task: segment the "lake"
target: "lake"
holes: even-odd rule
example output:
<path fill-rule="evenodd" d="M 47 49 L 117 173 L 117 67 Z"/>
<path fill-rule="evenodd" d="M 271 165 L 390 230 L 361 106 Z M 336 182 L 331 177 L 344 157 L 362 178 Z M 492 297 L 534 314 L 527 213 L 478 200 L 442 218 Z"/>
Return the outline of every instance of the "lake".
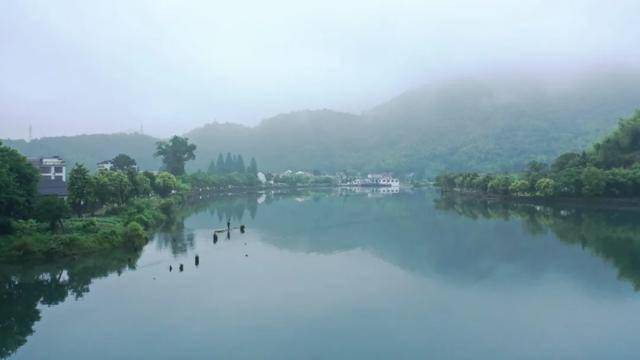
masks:
<path fill-rule="evenodd" d="M 141 252 L 116 251 L 48 264 L 2 265 L 0 308 L 0 356 L 15 359 L 387 359 L 637 358 L 640 347 L 640 298 L 635 289 L 640 288 L 640 211 L 631 210 L 607 210 L 594 207 L 538 206 L 442 197 L 434 191 L 402 191 L 390 194 L 329 190 L 223 196 L 191 205 L 173 227 L 159 232 Z M 223 228 L 228 217 L 233 226 L 247 225 L 244 235 L 237 229 L 213 242 L 212 229 Z"/>

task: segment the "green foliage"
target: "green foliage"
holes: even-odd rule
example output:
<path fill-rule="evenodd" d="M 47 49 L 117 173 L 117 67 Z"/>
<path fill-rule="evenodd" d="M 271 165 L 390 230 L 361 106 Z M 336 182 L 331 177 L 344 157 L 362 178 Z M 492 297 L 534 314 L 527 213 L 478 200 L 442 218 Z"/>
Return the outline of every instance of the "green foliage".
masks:
<path fill-rule="evenodd" d="M 207 173 L 211 175 L 224 175 L 236 173 L 244 173 L 248 170 L 245 165 L 242 155 L 240 154 L 235 155 L 228 152 L 224 159 L 222 154 L 220 153 L 215 164 L 213 160 L 210 163 L 208 168 Z M 257 164 L 256 167 L 256 174 L 257 172 Z"/>
<path fill-rule="evenodd" d="M 515 180 L 511 185 L 509 188 L 509 193 L 522 196 L 523 195 L 528 195 L 530 189 L 530 185 L 528 181 L 520 179 L 521 180 Z"/>
<path fill-rule="evenodd" d="M 133 158 L 128 155 L 124 154 L 120 154 L 112 159 L 113 166 L 112 170 L 127 172 L 128 170 L 137 169 L 137 163 Z"/>
<path fill-rule="evenodd" d="M 27 160 L 27 159 L 15 150 L 5 146 L 0 143 L 0 218 L 26 218 L 30 216 L 32 211 L 36 195 L 36 189 L 39 178 L 39 173 Z"/>
<path fill-rule="evenodd" d="M 142 226 L 136 222 L 132 220 L 126 227 L 124 233 L 124 238 L 126 242 L 131 246 L 136 249 L 140 249 L 146 244 L 147 240 L 147 236 Z"/>
<path fill-rule="evenodd" d="M 95 186 L 93 177 L 90 174 L 88 170 L 84 165 L 76 163 L 70 172 L 69 176 L 68 187 L 69 195 L 68 200 L 69 204 L 75 213 L 80 216 L 89 210 L 93 209 L 97 200 L 95 194 Z"/>
<path fill-rule="evenodd" d="M 640 112 L 636 112 L 633 117 L 620 121 L 619 127 L 602 141 L 595 144 L 590 151 L 581 153 L 572 152 L 560 155 L 548 169 L 546 164 L 536 161 L 529 162 L 525 171 L 506 188 L 508 181 L 503 175 L 495 175 L 486 186 L 486 190 L 474 181 L 480 181 L 479 175 L 472 173 L 457 173 L 442 174 L 436 178 L 436 185 L 445 190 L 469 190 L 516 196 L 528 196 L 532 194 L 543 197 L 565 196 L 570 197 L 621 197 L 640 196 Z"/>
<path fill-rule="evenodd" d="M 640 111 L 636 111 L 632 117 L 620 120 L 618 127 L 613 133 L 594 145 L 592 156 L 596 165 L 601 168 L 628 167 L 632 166 L 640 161 Z"/>
<path fill-rule="evenodd" d="M 543 197 L 550 197 L 556 195 L 556 184 L 554 180 L 549 178 L 541 178 L 536 182 L 535 186 L 535 190 L 537 195 Z"/>
<path fill-rule="evenodd" d="M 111 197 L 117 205 L 124 205 L 128 200 L 131 196 L 132 185 L 129 180 L 129 177 L 120 171 L 107 171 L 108 188 Z"/>
<path fill-rule="evenodd" d="M 258 167 L 255 158 L 252 157 L 250 163 L 249 167 L 247 169 L 248 174 L 257 175 L 258 171 Z"/>
<path fill-rule="evenodd" d="M 162 172 L 156 176 L 155 181 L 154 191 L 162 197 L 167 197 L 173 193 L 177 188 L 178 183 L 176 177 L 170 173 L 166 172 Z"/>
<path fill-rule="evenodd" d="M 195 155 L 196 145 L 190 143 L 186 137 L 173 136 L 168 142 L 162 141 L 157 142 L 157 149 L 154 156 L 161 157 L 164 165 L 167 171 L 176 176 L 185 175 L 185 164 L 187 161 L 195 159 Z"/>
<path fill-rule="evenodd" d="M 142 173 L 137 173 L 133 179 L 133 186 L 136 197 L 137 196 L 145 197 L 150 195 L 153 190 L 150 178 Z"/>
<path fill-rule="evenodd" d="M 593 197 L 601 196 L 605 194 L 607 182 L 607 175 L 605 171 L 591 166 L 583 170 L 581 178 L 583 185 L 582 193 L 584 196 Z"/>
<path fill-rule="evenodd" d="M 38 221 L 48 223 L 51 231 L 54 231 L 59 228 L 63 228 L 64 226 L 63 220 L 69 218 L 71 214 L 71 210 L 65 201 L 59 197 L 51 196 L 44 196 L 39 198 L 36 204 L 34 216 Z"/>
<path fill-rule="evenodd" d="M 254 187 L 260 185 L 260 183 L 255 175 L 248 172 L 244 173 L 240 173 L 236 172 L 227 174 L 208 174 L 200 171 L 183 178 L 186 183 L 190 185 L 192 189 L 213 190 L 234 187 Z"/>
<path fill-rule="evenodd" d="M 494 179 L 489 182 L 487 188 L 488 192 L 503 195 L 508 195 L 512 184 L 514 181 L 512 177 L 508 175 L 497 175 Z"/>

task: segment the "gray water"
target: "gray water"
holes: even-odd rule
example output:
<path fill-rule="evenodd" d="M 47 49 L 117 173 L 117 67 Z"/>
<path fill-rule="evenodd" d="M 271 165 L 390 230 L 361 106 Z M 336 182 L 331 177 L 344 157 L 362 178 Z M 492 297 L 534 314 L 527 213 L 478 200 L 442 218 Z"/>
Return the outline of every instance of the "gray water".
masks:
<path fill-rule="evenodd" d="M 544 207 L 444 198 L 431 191 L 402 192 L 395 194 L 362 194 L 328 191 L 230 196 L 202 201 L 185 210 L 184 220 L 159 234 L 139 253 L 116 251 L 50 264 L 3 266 L 0 305 L 0 355 L 16 359 L 353 359 L 637 358 L 640 347 L 640 298 L 634 288 L 640 286 L 640 225 L 637 211 L 559 206 Z M 213 242 L 212 228 L 223 228 L 228 217 L 234 226 L 245 224 L 248 230 L 242 235 L 237 229 Z M 196 255 L 201 259 L 198 267 L 193 261 Z"/>

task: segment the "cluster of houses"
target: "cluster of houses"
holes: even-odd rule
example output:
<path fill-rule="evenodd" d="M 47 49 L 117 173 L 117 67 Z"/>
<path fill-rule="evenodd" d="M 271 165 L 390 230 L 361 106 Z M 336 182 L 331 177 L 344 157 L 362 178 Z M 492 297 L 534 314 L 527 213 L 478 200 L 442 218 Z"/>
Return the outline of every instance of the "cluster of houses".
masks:
<path fill-rule="evenodd" d="M 59 156 L 51 156 L 49 157 L 30 158 L 29 161 L 35 168 L 39 170 L 40 178 L 37 188 L 39 194 L 44 195 L 49 195 L 63 197 L 68 196 L 67 181 L 66 162 Z M 113 166 L 111 159 L 97 163 L 97 170 L 111 170 Z"/>
<path fill-rule="evenodd" d="M 38 186 L 38 192 L 43 195 L 51 195 L 63 197 L 68 196 L 66 165 L 65 161 L 59 156 L 51 156 L 28 159 L 34 167 L 39 170 L 41 177 Z M 361 177 L 349 178 L 339 175 L 332 176 L 340 186 L 355 187 L 384 187 L 397 188 L 400 184 L 399 180 L 386 173 L 381 174 L 370 174 L 365 177 Z M 114 165 L 111 159 L 97 163 L 97 170 L 111 170 Z M 309 172 L 287 170 L 281 174 L 285 176 L 298 175 L 315 176 Z M 258 177 L 263 184 L 268 182 L 264 173 L 259 172 Z"/>
<path fill-rule="evenodd" d="M 382 174 L 370 174 L 365 178 L 355 178 L 342 184 L 348 186 L 361 187 L 393 187 L 395 188 L 400 186 L 400 182 L 399 179 L 392 177 L 391 174 L 386 173 Z"/>

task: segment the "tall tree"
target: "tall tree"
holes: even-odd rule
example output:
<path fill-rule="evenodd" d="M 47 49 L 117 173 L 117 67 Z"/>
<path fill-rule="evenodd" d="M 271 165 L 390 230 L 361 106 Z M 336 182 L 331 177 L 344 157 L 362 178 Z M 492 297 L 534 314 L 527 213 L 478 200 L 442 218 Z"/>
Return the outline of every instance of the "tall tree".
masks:
<path fill-rule="evenodd" d="M 0 218 L 25 218 L 31 215 L 37 192 L 37 184 L 40 178 L 38 171 L 29 163 L 27 159 L 15 150 L 5 146 L 0 142 Z"/>
<path fill-rule="evenodd" d="M 132 194 L 132 188 L 131 183 L 128 176 L 124 173 L 120 171 L 113 172 L 109 172 L 108 179 L 109 177 L 109 185 L 111 192 L 113 202 L 119 205 L 124 205 L 130 198 Z"/>
<path fill-rule="evenodd" d="M 196 145 L 189 143 L 188 139 L 184 137 L 174 136 L 167 142 L 163 141 L 157 142 L 157 150 L 154 156 L 157 157 L 162 157 L 163 164 L 165 165 L 167 171 L 174 175 L 179 176 L 185 174 L 185 164 L 187 161 L 195 159 L 195 155 Z"/>
<path fill-rule="evenodd" d="M 137 164 L 135 160 L 131 157 L 125 154 L 120 154 L 113 158 L 112 160 L 113 166 L 112 170 L 126 171 L 137 168 Z"/>
<path fill-rule="evenodd" d="M 224 159 L 222 153 L 219 153 L 216 162 L 216 169 L 219 175 L 220 174 L 224 174 L 225 172 L 225 168 Z"/>
<path fill-rule="evenodd" d="M 55 231 L 58 227 L 63 228 L 63 219 L 69 218 L 71 212 L 69 207 L 63 199 L 53 196 L 43 196 L 38 199 L 35 214 L 35 218 L 39 221 L 49 223 L 50 229 L 51 231 Z"/>
<path fill-rule="evenodd" d="M 249 167 L 247 168 L 247 172 L 254 175 L 257 175 L 258 171 L 258 167 L 255 158 L 252 157 L 250 163 Z"/>
<path fill-rule="evenodd" d="M 224 169 L 225 169 L 224 173 L 228 173 L 226 174 L 233 172 L 234 166 L 234 161 L 232 157 L 231 153 L 228 152 L 226 155 Z"/>
<path fill-rule="evenodd" d="M 211 175 L 217 173 L 216 164 L 214 160 L 211 160 L 207 170 L 207 173 Z"/>
<path fill-rule="evenodd" d="M 93 182 L 93 179 L 89 173 L 88 169 L 82 164 L 76 163 L 70 172 L 69 176 L 68 187 L 69 194 L 68 201 L 73 211 L 79 216 L 89 210 L 95 198 Z"/>
<path fill-rule="evenodd" d="M 172 174 L 165 172 L 161 172 L 156 178 L 155 185 L 155 189 L 156 193 L 162 197 L 166 197 L 170 195 L 177 187 L 177 180 Z"/>
<path fill-rule="evenodd" d="M 236 166 L 235 168 L 236 172 L 243 173 L 246 171 L 245 163 L 241 154 L 238 154 L 236 158 L 236 163 L 235 161 Z"/>

